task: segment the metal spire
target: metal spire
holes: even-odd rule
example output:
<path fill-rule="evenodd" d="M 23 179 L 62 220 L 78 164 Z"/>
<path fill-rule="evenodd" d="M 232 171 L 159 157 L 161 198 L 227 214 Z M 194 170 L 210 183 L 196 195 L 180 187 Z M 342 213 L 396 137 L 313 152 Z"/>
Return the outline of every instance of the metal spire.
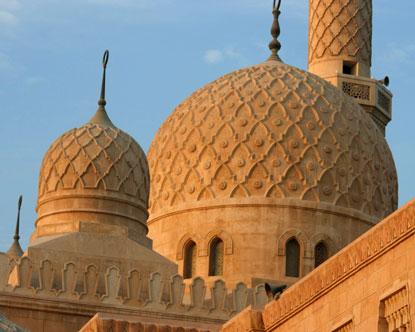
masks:
<path fill-rule="evenodd" d="M 106 112 L 105 106 L 106 104 L 105 94 L 106 90 L 106 68 L 108 63 L 109 57 L 109 52 L 107 49 L 104 53 L 102 61 L 103 71 L 100 98 L 98 101 L 98 108 L 96 113 L 92 119 L 88 122 L 95 124 L 108 127 L 108 126 L 113 127 L 115 127 L 109 118 Z"/>
<path fill-rule="evenodd" d="M 273 9 L 272 14 L 273 12 L 274 20 L 271 29 L 271 34 L 273 38 L 273 39 L 269 44 L 269 49 L 270 49 L 272 53 L 268 60 L 282 61 L 278 54 L 278 53 L 281 48 L 281 44 L 278 39 L 279 36 L 281 31 L 280 29 L 279 18 L 281 11 L 280 13 L 281 0 L 278 0 L 278 4 L 276 4 L 276 0 L 274 0 L 273 3 Z"/>
<path fill-rule="evenodd" d="M 16 225 L 14 237 L 13 238 L 14 240 L 12 245 L 8 251 L 7 254 L 15 258 L 21 257 L 23 255 L 23 251 L 21 247 L 19 242 L 20 236 L 19 237 L 20 218 L 20 214 L 22 203 L 23 198 L 20 194 L 18 201 L 18 208 Z"/>
<path fill-rule="evenodd" d="M 101 107 L 105 107 L 106 103 L 105 97 L 106 79 L 106 68 L 108 63 L 109 57 L 109 52 L 107 49 L 104 53 L 102 62 L 103 68 L 103 74 L 102 81 L 100 98 L 98 102 L 98 105 Z"/>

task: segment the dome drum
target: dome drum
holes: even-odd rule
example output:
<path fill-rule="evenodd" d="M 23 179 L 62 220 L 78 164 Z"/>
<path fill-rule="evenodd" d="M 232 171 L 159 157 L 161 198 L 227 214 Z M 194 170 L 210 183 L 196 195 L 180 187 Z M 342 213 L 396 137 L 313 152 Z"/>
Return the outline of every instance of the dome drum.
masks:
<path fill-rule="evenodd" d="M 326 243 L 331 245 L 331 255 L 375 225 L 376 220 L 357 211 L 318 203 L 289 199 L 267 204 L 253 198 L 250 205 L 247 201 L 236 204 L 222 205 L 218 202 L 204 207 L 183 208 L 175 212 L 165 213 L 159 217 L 155 216 L 149 224 L 149 235 L 153 240 L 153 248 L 178 264 L 180 273 L 184 272 L 185 256 L 177 254 L 191 239 L 199 250 L 195 262 L 195 272 L 197 276 L 203 275 L 209 282 L 215 280 L 208 277 L 210 255 L 204 248 L 214 237 L 232 243 L 233 250 L 224 253 L 222 277 L 230 287 L 236 286 L 241 281 L 250 287 L 255 287 L 256 283 L 255 278 L 290 285 L 298 279 L 286 278 L 284 264 L 285 255 L 280 250 L 290 238 L 294 237 L 299 241 L 302 252 L 300 264 L 301 277 L 305 275 L 314 268 L 313 248 L 318 242 L 313 240 L 324 238 Z M 230 238 L 223 237 L 225 232 Z"/>
<path fill-rule="evenodd" d="M 35 237 L 39 237 L 65 233 L 79 231 L 80 224 L 85 222 L 103 225 L 110 225 L 119 226 L 125 229 L 128 237 L 133 240 L 146 246 L 151 248 L 151 241 L 146 238 L 148 230 L 147 226 L 142 221 L 147 219 L 148 213 L 142 206 L 117 198 L 116 193 L 111 196 L 105 194 L 105 192 L 100 195 L 95 192 L 89 194 L 79 195 L 79 193 L 70 194 L 66 193 L 55 198 L 49 198 L 38 205 L 37 210 L 39 216 L 36 222 L 36 228 Z"/>

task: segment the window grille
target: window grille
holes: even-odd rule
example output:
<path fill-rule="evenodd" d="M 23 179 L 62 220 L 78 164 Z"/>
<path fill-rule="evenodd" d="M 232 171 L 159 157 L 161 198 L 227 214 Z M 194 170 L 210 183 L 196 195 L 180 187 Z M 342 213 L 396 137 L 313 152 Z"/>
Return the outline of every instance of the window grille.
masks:
<path fill-rule="evenodd" d="M 321 264 L 328 259 L 328 251 L 327 247 L 324 242 L 319 242 L 315 247 L 314 253 L 315 261 L 315 267 L 319 266 Z"/>
<path fill-rule="evenodd" d="M 222 240 L 218 238 L 215 238 L 215 239 L 211 241 L 210 249 L 209 266 L 209 276 L 218 276 L 223 275 L 223 270 L 224 248 L 224 244 Z"/>
<path fill-rule="evenodd" d="M 298 242 L 295 238 L 293 238 L 286 242 L 286 276 L 291 277 L 299 277 L 300 261 L 300 246 Z"/>
<path fill-rule="evenodd" d="M 196 274 L 196 267 L 197 251 L 196 244 L 192 241 L 190 241 L 186 243 L 184 250 L 185 251 L 184 256 L 183 276 L 185 279 L 194 277 Z"/>
<path fill-rule="evenodd" d="M 343 92 L 352 97 L 357 99 L 366 100 L 370 100 L 370 87 L 366 85 L 348 82 L 343 82 L 342 86 L 343 90 Z"/>

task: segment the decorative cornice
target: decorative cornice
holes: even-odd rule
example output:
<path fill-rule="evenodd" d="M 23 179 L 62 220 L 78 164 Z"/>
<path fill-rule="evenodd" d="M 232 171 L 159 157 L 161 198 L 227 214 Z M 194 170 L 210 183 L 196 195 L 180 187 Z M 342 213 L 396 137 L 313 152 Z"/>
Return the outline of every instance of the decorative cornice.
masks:
<path fill-rule="evenodd" d="M 226 203 L 221 199 L 198 202 L 185 203 L 178 206 L 163 209 L 160 213 L 151 214 L 147 223 L 148 225 L 161 219 L 172 216 L 185 213 L 189 213 L 200 210 L 203 211 L 215 209 L 236 208 L 247 208 L 251 207 L 258 208 L 262 207 L 271 208 L 281 208 L 302 209 L 322 213 L 322 212 L 333 215 L 352 218 L 359 219 L 366 224 L 371 226 L 375 225 L 377 221 L 376 218 L 354 209 L 344 207 L 336 206 L 332 204 L 323 202 L 315 202 L 297 199 L 286 198 L 280 199 L 249 197 L 251 198 L 232 199 L 228 199 Z"/>
<path fill-rule="evenodd" d="M 50 311 L 55 310 L 61 311 L 62 303 L 69 309 L 82 304 L 82 311 L 91 309 L 96 312 L 112 312 L 114 307 L 126 313 L 130 311 L 133 315 L 156 313 L 165 317 L 172 317 L 184 319 L 197 317 L 198 320 L 214 320 L 223 323 L 247 306 L 251 305 L 257 309 L 261 309 L 268 301 L 264 284 L 258 285 L 254 288 L 249 288 L 243 283 L 237 284 L 235 288 L 228 291 L 225 282 L 219 279 L 208 285 L 201 277 L 192 278 L 191 283 L 185 282 L 182 276 L 174 275 L 169 277 L 158 272 L 147 271 L 140 267 L 129 266 L 127 270 L 117 265 L 105 267 L 89 262 L 76 262 L 69 261 L 64 264 L 46 259 L 38 261 L 25 256 L 13 262 L 14 266 L 8 277 L 8 282 L 0 285 L 0 307 L 7 302 L 9 306 L 24 308 L 35 300 L 37 304 L 37 309 L 47 306 L 44 310 Z M 207 296 L 206 292 L 210 292 L 211 296 Z M 191 293 L 190 298 L 184 296 Z"/>

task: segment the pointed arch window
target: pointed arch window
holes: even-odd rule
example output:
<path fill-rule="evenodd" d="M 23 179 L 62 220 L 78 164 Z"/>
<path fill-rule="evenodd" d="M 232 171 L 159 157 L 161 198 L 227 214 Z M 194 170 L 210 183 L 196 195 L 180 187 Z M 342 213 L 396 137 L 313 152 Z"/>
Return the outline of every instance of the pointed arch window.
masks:
<path fill-rule="evenodd" d="M 196 273 L 196 267 L 197 251 L 197 247 L 195 242 L 191 240 L 190 240 L 185 244 L 184 251 L 184 258 L 183 273 L 183 277 L 186 279 L 190 278 L 195 277 Z"/>
<path fill-rule="evenodd" d="M 286 254 L 286 276 L 291 277 L 299 277 L 300 265 L 300 246 L 298 242 L 295 238 L 292 238 L 286 242 L 285 250 Z"/>
<path fill-rule="evenodd" d="M 328 259 L 329 255 L 328 253 L 328 249 L 326 245 L 323 241 L 320 241 L 315 247 L 314 251 L 315 263 L 315 267 L 317 267 L 321 264 Z"/>
<path fill-rule="evenodd" d="M 223 275 L 223 267 L 224 249 L 224 245 L 223 241 L 219 238 L 215 237 L 212 241 L 211 240 L 209 254 L 210 252 L 209 259 L 209 276 L 218 276 Z"/>

